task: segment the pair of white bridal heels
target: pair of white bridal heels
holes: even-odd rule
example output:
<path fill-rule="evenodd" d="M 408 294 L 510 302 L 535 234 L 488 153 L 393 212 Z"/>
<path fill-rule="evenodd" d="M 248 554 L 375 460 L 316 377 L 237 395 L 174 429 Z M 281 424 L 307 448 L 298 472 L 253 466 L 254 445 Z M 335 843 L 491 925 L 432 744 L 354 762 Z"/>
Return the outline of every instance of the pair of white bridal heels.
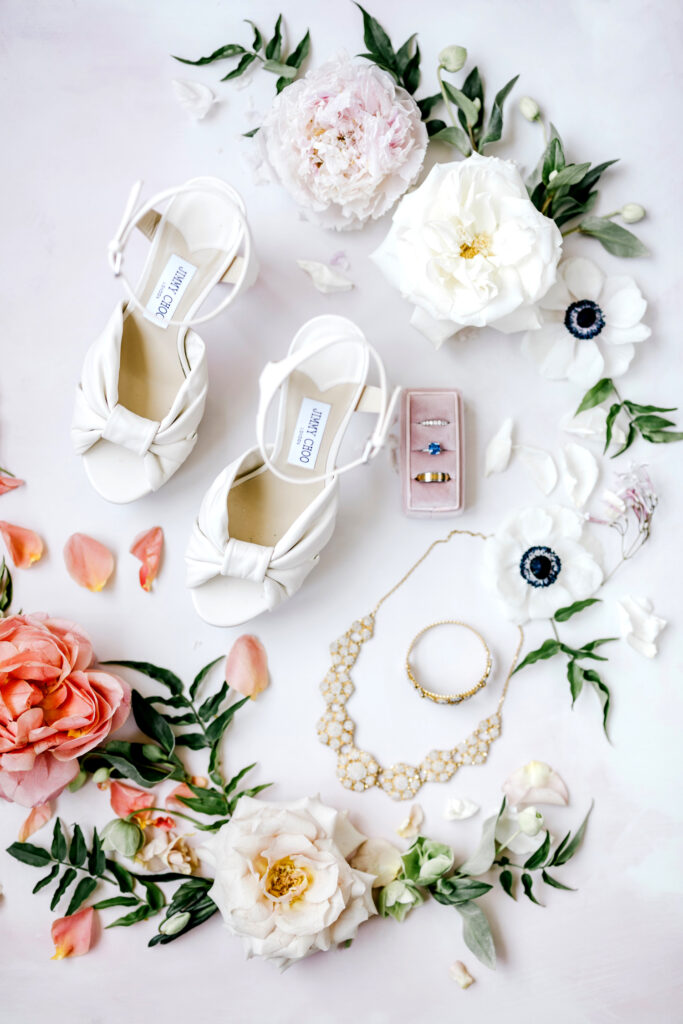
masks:
<path fill-rule="evenodd" d="M 74 412 L 72 436 L 93 487 L 107 500 L 127 503 L 163 486 L 193 450 L 204 408 L 208 383 L 204 344 L 192 328 L 221 312 L 255 279 L 255 264 L 243 202 L 233 188 L 216 179 L 200 177 L 136 207 L 140 186 L 135 187 L 119 229 L 109 248 L 111 267 L 123 280 L 128 296 L 86 356 Z M 238 625 L 279 604 L 299 589 L 335 529 L 339 475 L 370 460 L 383 448 L 399 391 L 390 392 L 381 359 L 356 324 L 340 316 L 320 316 L 306 323 L 297 333 L 284 360 L 267 364 L 261 375 L 255 446 L 221 471 L 204 496 L 186 552 L 187 580 L 197 612 L 206 622 L 220 626 Z M 375 428 L 359 457 L 338 467 L 337 460 L 346 429 L 355 410 L 376 414 Z M 134 291 L 122 273 L 124 247 L 136 226 L 153 242 L 138 286 Z M 231 283 L 232 289 L 211 313 L 195 316 L 208 293 L 219 282 Z M 279 399 L 275 440 L 266 441 L 267 413 Z M 377 385 L 368 384 L 374 368 Z M 155 208 L 168 201 L 163 215 Z"/>

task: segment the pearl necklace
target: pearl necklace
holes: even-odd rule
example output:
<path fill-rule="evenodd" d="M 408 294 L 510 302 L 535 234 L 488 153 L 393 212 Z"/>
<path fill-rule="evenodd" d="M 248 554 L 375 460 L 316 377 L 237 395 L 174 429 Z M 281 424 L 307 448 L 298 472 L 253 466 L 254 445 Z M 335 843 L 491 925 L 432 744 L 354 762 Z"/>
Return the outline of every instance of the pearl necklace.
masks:
<path fill-rule="evenodd" d="M 362 645 L 373 637 L 378 609 L 406 581 L 437 545 L 448 543 L 455 534 L 485 539 L 488 535 L 456 529 L 443 538 L 434 541 L 401 579 L 378 602 L 374 609 L 363 618 L 353 622 L 350 627 L 330 648 L 332 663 L 320 686 L 327 707 L 317 726 L 319 740 L 337 752 L 336 774 L 344 787 L 359 793 L 377 785 L 395 800 L 411 800 L 425 782 L 447 782 L 462 765 L 485 763 L 491 743 L 500 735 L 502 708 L 524 639 L 523 630 L 519 627 L 519 641 L 506 677 L 496 711 L 478 724 L 474 731 L 461 743 L 449 750 L 431 750 L 417 766 L 400 762 L 384 768 L 370 753 L 354 745 L 355 724 L 346 711 L 346 703 L 355 689 L 349 672 L 358 658 Z"/>

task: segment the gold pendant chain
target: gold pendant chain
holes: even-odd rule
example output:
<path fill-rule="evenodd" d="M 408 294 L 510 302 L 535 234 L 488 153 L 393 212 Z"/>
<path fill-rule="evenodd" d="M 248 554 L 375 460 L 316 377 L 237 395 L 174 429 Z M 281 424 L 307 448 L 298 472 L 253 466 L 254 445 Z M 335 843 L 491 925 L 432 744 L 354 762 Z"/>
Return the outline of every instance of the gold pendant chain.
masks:
<path fill-rule="evenodd" d="M 355 724 L 346 711 L 346 703 L 355 689 L 349 672 L 359 656 L 362 645 L 373 637 L 376 615 L 381 605 L 401 587 L 439 544 L 447 544 L 456 534 L 487 540 L 487 534 L 454 528 L 446 537 L 435 540 L 397 583 L 379 599 L 373 610 L 362 619 L 354 621 L 349 629 L 331 645 L 332 664 L 320 687 L 328 707 L 318 723 L 318 738 L 337 752 L 337 776 L 346 788 L 359 793 L 377 785 L 395 799 L 411 799 L 426 781 L 448 781 L 461 766 L 467 764 L 482 764 L 486 761 L 490 745 L 500 734 L 502 708 L 524 640 L 523 630 L 519 626 L 519 640 L 494 714 L 479 723 L 475 730 L 460 744 L 449 750 L 432 750 L 417 767 L 401 762 L 384 769 L 371 754 L 354 745 Z"/>

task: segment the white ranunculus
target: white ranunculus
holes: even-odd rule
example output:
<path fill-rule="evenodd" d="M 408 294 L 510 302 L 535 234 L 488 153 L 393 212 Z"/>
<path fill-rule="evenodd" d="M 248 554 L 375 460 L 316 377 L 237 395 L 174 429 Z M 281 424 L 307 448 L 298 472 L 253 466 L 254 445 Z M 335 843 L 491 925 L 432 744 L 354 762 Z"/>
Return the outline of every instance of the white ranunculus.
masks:
<path fill-rule="evenodd" d="M 584 519 L 574 511 L 560 506 L 524 508 L 509 515 L 493 535 L 486 541 L 484 559 L 485 577 L 496 593 L 508 618 L 520 624 L 530 619 L 549 618 L 560 608 L 592 596 L 602 583 L 603 573 L 599 563 L 599 551 L 593 539 L 586 532 Z"/>
<path fill-rule="evenodd" d="M 241 938 L 248 957 L 258 956 L 274 960 L 283 970 L 296 960 L 354 938 L 359 925 L 376 912 L 372 897 L 374 875 L 352 868 L 347 860 L 366 838 L 351 825 L 346 814 L 324 805 L 316 798 L 306 798 L 290 803 L 275 803 L 243 797 L 230 821 L 223 826 L 207 846 L 206 853 L 215 866 L 215 882 L 209 894 L 218 907 L 229 930 Z"/>
<path fill-rule="evenodd" d="M 388 211 L 420 174 L 429 140 L 417 103 L 407 91 L 397 86 L 392 76 L 373 64 L 356 62 L 344 54 L 311 71 L 282 91 L 275 99 L 258 135 L 267 161 L 276 179 L 284 186 L 307 217 L 324 227 L 340 229 L 356 228 Z"/>
<path fill-rule="evenodd" d="M 632 277 L 624 275 L 606 277 L 596 264 L 582 256 L 565 260 L 560 264 L 557 282 L 539 303 L 540 329 L 530 331 L 522 340 L 522 349 L 537 365 L 542 375 L 550 379 L 567 379 L 587 389 L 601 378 L 620 376 L 627 370 L 635 354 L 635 345 L 647 339 L 652 330 L 641 322 L 648 305 Z"/>
<path fill-rule="evenodd" d="M 373 257 L 389 281 L 416 306 L 412 323 L 437 345 L 466 326 L 491 326 L 505 333 L 531 329 L 541 324 L 534 307 L 554 282 L 563 240 L 556 225 L 533 206 L 517 169 L 511 161 L 473 154 L 465 160 L 435 165 L 421 186 L 404 197 L 394 213 L 392 227 Z"/>

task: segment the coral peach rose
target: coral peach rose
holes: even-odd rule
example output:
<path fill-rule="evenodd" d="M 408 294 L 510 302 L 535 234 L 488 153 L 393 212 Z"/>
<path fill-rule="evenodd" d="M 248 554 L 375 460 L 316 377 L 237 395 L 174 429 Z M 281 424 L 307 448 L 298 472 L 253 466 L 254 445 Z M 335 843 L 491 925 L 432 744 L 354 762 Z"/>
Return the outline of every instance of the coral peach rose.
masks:
<path fill-rule="evenodd" d="M 126 720 L 130 705 L 130 690 L 127 683 L 113 674 L 93 668 L 94 656 L 90 642 L 75 624 L 41 614 L 13 615 L 0 621 L 0 797 L 30 807 L 47 801 L 60 793 L 79 772 L 78 758 L 100 743 Z"/>

